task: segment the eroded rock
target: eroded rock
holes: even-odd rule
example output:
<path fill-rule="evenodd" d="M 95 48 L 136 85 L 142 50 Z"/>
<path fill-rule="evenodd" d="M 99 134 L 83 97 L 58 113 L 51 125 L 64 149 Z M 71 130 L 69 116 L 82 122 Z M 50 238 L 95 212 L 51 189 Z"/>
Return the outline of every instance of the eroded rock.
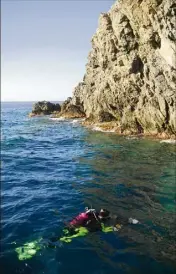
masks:
<path fill-rule="evenodd" d="M 86 66 L 86 73 L 83 78 L 76 88 L 70 101 L 70 105 L 81 107 L 81 111 L 86 114 L 86 117 L 97 120 L 100 113 L 108 113 L 112 115 L 107 120 L 116 119 L 118 126 L 122 132 L 136 132 L 150 134 L 164 133 L 171 135 L 176 133 L 176 49 L 175 45 L 176 41 L 176 28 L 175 24 L 176 6 L 174 0 L 119 0 L 114 4 L 109 12 L 100 15 L 98 28 L 92 39 L 92 49 L 88 57 L 88 62 Z"/>
<path fill-rule="evenodd" d="M 61 109 L 60 113 L 57 113 L 52 116 L 55 117 L 62 117 L 70 119 L 77 118 L 81 118 L 85 117 L 85 113 L 83 109 L 83 107 L 80 102 L 74 100 L 70 97 L 61 105 Z"/>

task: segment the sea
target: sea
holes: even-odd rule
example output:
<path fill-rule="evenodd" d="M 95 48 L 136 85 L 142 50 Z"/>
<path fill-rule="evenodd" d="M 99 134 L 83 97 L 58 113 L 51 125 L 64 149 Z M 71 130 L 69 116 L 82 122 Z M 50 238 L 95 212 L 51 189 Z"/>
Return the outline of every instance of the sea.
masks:
<path fill-rule="evenodd" d="M 164 142 L 132 136 L 118 136 L 112 132 L 102 132 L 83 127 L 78 120 L 53 119 L 49 116 L 29 118 L 28 114 L 32 108 L 32 103 L 5 102 L 1 104 L 1 245 L 0 268 L 3 274 L 68 274 L 72 273 L 81 274 L 120 274 L 125 273 L 136 274 L 140 273 L 145 274 L 170 274 L 175 273 L 176 269 L 175 261 L 176 257 L 176 147 L 174 142 L 168 141 Z M 70 243 L 59 242 L 54 248 L 41 247 L 31 259 L 19 260 L 16 248 L 20 247 L 27 243 L 59 236 L 66 223 L 85 209 L 86 205 L 96 209 L 105 208 L 115 215 L 138 220 L 139 224 L 126 224 L 120 230 L 109 233 L 97 232 L 91 232 L 86 236 L 73 239 Z"/>

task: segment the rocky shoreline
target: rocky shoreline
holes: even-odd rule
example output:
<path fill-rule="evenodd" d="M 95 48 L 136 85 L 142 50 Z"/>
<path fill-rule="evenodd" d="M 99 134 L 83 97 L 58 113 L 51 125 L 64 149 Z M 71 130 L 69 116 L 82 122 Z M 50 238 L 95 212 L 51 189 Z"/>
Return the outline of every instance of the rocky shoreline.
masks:
<path fill-rule="evenodd" d="M 174 134 L 172 135 L 166 133 L 148 132 L 140 133 L 133 131 L 128 131 L 130 130 L 125 131 L 121 131 L 121 129 L 119 128 L 117 123 L 100 123 L 90 122 L 86 120 L 81 122 L 81 125 L 86 127 L 92 130 L 97 131 L 103 132 L 112 133 L 116 134 L 120 136 L 126 136 L 140 138 L 146 137 L 147 139 L 166 140 L 170 140 L 174 143 L 176 143 L 176 138 Z"/>
<path fill-rule="evenodd" d="M 176 132 L 176 50 L 175 46 L 176 40 L 175 18 L 176 14 L 175 0 L 120 0 L 115 2 L 109 12 L 100 15 L 98 28 L 92 39 L 92 49 L 88 57 L 88 62 L 86 66 L 86 72 L 82 81 L 78 84 L 73 93 L 73 98 L 69 97 L 60 107 L 60 109 L 50 112 L 54 118 L 63 117 L 69 119 L 86 118 L 82 125 L 89 127 L 98 127 L 104 131 L 112 131 L 120 135 L 134 135 L 165 139 L 171 138 L 175 140 Z"/>
<path fill-rule="evenodd" d="M 174 140 L 176 142 L 175 134 L 171 135 L 164 132 L 162 133 L 155 132 L 157 131 L 151 132 L 146 132 L 140 133 L 136 130 L 128 129 L 124 130 L 120 128 L 116 120 L 110 121 L 98 121 L 98 122 L 92 119 L 88 118 L 86 118 L 85 113 L 81 110 L 80 110 L 78 106 L 70 105 L 69 106 L 69 102 L 71 102 L 72 98 L 68 98 L 59 108 L 58 106 L 59 104 L 54 104 L 49 102 L 45 101 L 38 102 L 34 104 L 33 109 L 31 113 L 29 113 L 29 117 L 41 116 L 46 115 L 50 115 L 52 119 L 68 120 L 72 120 L 74 121 L 75 119 L 83 126 L 94 131 L 96 131 L 112 133 L 116 134 L 120 136 L 129 136 L 139 138 L 146 137 L 150 139 L 168 140 L 170 139 L 174 144 Z M 57 110 L 53 110 L 53 108 L 55 109 L 55 105 L 57 105 Z M 50 108 L 46 108 L 46 106 L 50 106 Z M 40 104 L 40 108 L 38 107 Z"/>

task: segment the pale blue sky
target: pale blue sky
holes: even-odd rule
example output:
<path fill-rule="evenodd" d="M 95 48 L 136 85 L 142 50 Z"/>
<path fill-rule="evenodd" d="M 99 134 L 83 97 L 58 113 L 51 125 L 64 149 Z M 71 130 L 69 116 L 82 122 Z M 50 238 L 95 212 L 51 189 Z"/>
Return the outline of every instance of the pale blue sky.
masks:
<path fill-rule="evenodd" d="M 96 0 L 83 1 L 63 1 L 57 0 L 53 1 L 33 0 L 28 1 L 26 0 L 3 0 L 1 3 L 1 21 L 2 25 L 1 32 L 1 97 L 2 101 L 25 101 L 48 100 L 63 100 L 72 94 L 73 89 L 79 81 L 81 81 L 85 72 L 85 65 L 87 61 L 87 57 L 91 47 L 90 41 L 98 26 L 98 19 L 101 12 L 107 12 L 114 2 L 114 0 L 94 1 Z"/>

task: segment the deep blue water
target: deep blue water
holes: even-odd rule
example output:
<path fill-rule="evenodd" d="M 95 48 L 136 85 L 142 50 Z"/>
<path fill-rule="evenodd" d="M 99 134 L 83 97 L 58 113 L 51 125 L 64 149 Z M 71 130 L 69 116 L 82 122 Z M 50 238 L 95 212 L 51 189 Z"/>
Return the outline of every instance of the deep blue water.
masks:
<path fill-rule="evenodd" d="M 20 273 L 29 274 L 54 274 L 58 273 L 65 274 L 75 273 L 84 274 L 159 273 L 174 273 L 176 269 L 174 262 L 175 258 L 176 234 L 175 220 L 176 196 L 175 167 L 176 153 L 174 144 L 165 144 L 158 141 L 143 139 L 130 139 L 112 134 L 91 131 L 82 127 L 77 123 L 53 121 L 48 117 L 28 118 L 27 114 L 31 109 L 31 103 L 3 103 L 2 108 L 2 141 L 1 150 L 2 184 L 1 190 L 2 198 L 1 205 L 2 209 L 1 222 L 2 231 L 1 248 L 1 273 L 6 274 Z M 36 239 L 57 235 L 67 221 L 90 205 L 96 208 L 105 207 L 115 214 L 138 219 L 142 223 L 138 225 L 128 225 L 118 232 L 104 234 L 100 232 L 90 233 L 87 237 L 74 239 L 70 244 L 64 244 L 54 249 L 44 249 L 29 261 L 19 261 L 14 250 L 17 246 Z M 59 213 L 55 214 L 56 208 Z M 10 244 L 15 241 L 16 245 Z"/>

